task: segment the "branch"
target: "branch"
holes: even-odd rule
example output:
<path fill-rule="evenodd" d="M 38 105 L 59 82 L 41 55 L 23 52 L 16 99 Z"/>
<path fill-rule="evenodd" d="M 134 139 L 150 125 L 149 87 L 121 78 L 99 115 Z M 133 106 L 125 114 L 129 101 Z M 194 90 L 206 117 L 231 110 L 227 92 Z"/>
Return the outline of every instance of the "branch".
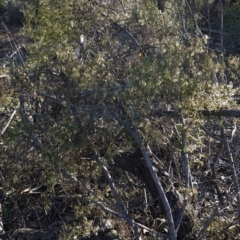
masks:
<path fill-rule="evenodd" d="M 10 124 L 13 118 L 16 113 L 16 110 L 14 110 L 12 114 L 9 119 L 9 120 L 6 125 L 2 130 L 0 134 L 1 135 L 3 135 L 6 130 Z"/>
<path fill-rule="evenodd" d="M 193 13 L 191 8 L 188 2 L 188 0 L 185 0 L 185 4 L 187 5 L 189 11 L 194 23 L 196 29 L 199 33 L 201 36 L 202 38 L 203 36 L 203 35 L 198 25 L 197 21 L 195 17 L 195 14 Z"/>
<path fill-rule="evenodd" d="M 153 165 L 146 148 L 143 144 L 137 131 L 137 130 L 128 126 L 126 122 L 124 122 L 121 118 L 117 116 L 112 117 L 118 121 L 120 125 L 124 126 L 125 128 L 141 150 L 143 157 L 146 163 L 148 169 L 151 175 L 153 181 L 158 192 L 158 194 L 160 198 L 166 215 L 169 226 L 169 236 L 171 240 L 176 240 L 176 234 L 175 229 L 172 212 L 171 213 L 171 208 L 168 201 L 165 193 L 156 173 L 153 168 Z"/>

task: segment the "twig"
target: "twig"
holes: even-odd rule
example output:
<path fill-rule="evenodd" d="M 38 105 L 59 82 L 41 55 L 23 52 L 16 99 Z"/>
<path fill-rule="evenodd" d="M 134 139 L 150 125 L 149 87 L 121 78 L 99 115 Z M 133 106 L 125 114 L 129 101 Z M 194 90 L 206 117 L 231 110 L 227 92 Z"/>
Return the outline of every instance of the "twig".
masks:
<path fill-rule="evenodd" d="M 0 134 L 1 135 L 3 135 L 6 130 L 10 124 L 13 118 L 16 113 L 16 110 L 14 110 L 12 114 L 9 119 L 9 120 L 6 125 L 2 130 Z"/>

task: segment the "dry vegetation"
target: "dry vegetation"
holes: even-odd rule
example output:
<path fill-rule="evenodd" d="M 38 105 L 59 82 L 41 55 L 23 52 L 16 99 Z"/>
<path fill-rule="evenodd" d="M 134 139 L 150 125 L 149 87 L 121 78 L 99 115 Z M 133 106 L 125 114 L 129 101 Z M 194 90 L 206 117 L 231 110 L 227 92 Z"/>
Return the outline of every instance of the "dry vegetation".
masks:
<path fill-rule="evenodd" d="M 240 133 L 239 128 L 239 57 L 237 41 L 239 24 L 238 19 L 239 4 L 234 1 L 164 1 L 130 1 L 43 0 L 39 1 L 16 1 L 16 5 L 6 7 L 0 0 L 2 24 L 0 31 L 0 131 L 0 203 L 1 208 L 0 239 L 99 239 L 103 240 L 124 239 L 169 239 L 173 240 L 208 239 L 238 239 L 240 235 L 239 154 Z"/>

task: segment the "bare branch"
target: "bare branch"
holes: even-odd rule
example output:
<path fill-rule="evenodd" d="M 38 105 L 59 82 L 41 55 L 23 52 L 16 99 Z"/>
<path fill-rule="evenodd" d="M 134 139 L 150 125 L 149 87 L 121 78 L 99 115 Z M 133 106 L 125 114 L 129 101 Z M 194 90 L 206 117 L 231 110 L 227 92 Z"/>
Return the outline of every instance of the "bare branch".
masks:
<path fill-rule="evenodd" d="M 128 132 L 137 144 L 140 149 L 141 149 L 142 154 L 150 173 L 152 177 L 152 179 L 155 185 L 162 203 L 167 219 L 169 226 L 169 236 L 171 240 L 176 240 L 176 234 L 174 224 L 173 217 L 170 206 L 165 193 L 156 173 L 153 168 L 153 165 L 146 148 L 143 144 L 138 133 L 136 129 L 129 127 L 121 118 L 117 116 L 113 116 L 119 123 L 121 125 L 125 127 Z"/>
<path fill-rule="evenodd" d="M 14 110 L 9 119 L 9 120 L 6 125 L 2 130 L 0 134 L 1 135 L 3 135 L 6 130 L 10 124 L 15 114 L 16 114 L 16 110 Z"/>

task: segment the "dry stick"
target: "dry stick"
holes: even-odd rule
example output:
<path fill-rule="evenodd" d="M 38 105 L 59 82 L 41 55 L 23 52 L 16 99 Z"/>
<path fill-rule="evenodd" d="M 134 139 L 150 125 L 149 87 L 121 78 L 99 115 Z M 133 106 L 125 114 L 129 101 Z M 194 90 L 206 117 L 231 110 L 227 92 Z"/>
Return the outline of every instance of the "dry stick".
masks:
<path fill-rule="evenodd" d="M 16 110 L 14 110 L 12 114 L 9 119 L 9 120 L 6 125 L 2 130 L 0 134 L 1 135 L 3 135 L 6 130 L 10 124 L 13 118 L 16 113 Z"/>
<path fill-rule="evenodd" d="M 143 189 L 145 201 L 145 210 L 144 208 L 145 212 L 147 212 L 148 206 L 148 202 L 147 195 L 146 188 Z"/>
<path fill-rule="evenodd" d="M 118 209 L 120 212 L 120 216 L 124 216 L 126 220 L 127 219 L 128 219 L 127 221 L 134 231 L 135 235 L 137 239 L 141 240 L 141 236 L 140 235 L 137 227 L 135 223 L 134 224 L 128 215 L 119 197 L 114 183 L 112 178 L 108 170 L 105 165 L 101 162 L 99 157 L 95 152 L 94 156 L 95 160 L 102 166 L 102 171 L 103 169 L 104 174 L 108 180 L 109 185 L 111 189 L 113 195 L 116 201 L 116 205 Z"/>
<path fill-rule="evenodd" d="M 180 171 L 178 161 L 177 162 L 175 157 L 173 160 L 174 162 L 176 167 L 178 180 L 178 181 L 180 185 L 182 181 L 181 178 Z M 181 136 L 173 119 L 172 117 L 171 120 L 171 121 L 173 125 L 174 131 L 177 136 L 178 139 L 181 139 Z"/>
<path fill-rule="evenodd" d="M 154 171 L 152 162 L 150 157 L 145 146 L 144 146 L 136 129 L 134 127 L 133 129 L 126 124 L 121 118 L 117 116 L 112 117 L 118 121 L 120 125 L 124 126 L 125 128 L 131 136 L 135 141 L 140 149 L 141 149 L 142 154 L 150 173 L 152 177 L 152 179 L 158 192 L 159 197 L 161 200 L 167 219 L 169 227 L 169 239 L 174 240 L 176 240 L 176 234 L 175 229 L 172 212 L 171 213 L 171 208 L 167 199 L 166 195 L 160 182 L 155 171 Z"/>

